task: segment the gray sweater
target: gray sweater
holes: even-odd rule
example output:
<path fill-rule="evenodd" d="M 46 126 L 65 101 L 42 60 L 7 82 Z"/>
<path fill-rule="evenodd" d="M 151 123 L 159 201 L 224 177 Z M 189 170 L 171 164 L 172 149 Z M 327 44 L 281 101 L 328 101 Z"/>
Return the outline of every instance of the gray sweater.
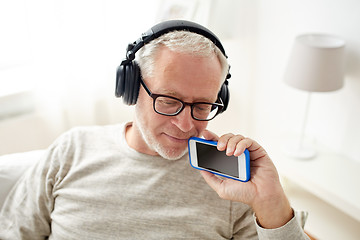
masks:
<path fill-rule="evenodd" d="M 84 127 L 74 129 L 62 135 L 48 150 L 45 156 L 31 169 L 27 171 L 12 190 L 1 211 L 0 220 L 0 239 L 108 239 L 302 239 L 306 238 L 295 217 L 283 227 L 270 230 L 262 229 L 257 225 L 251 208 L 244 204 L 221 199 L 205 182 L 197 170 L 191 168 L 186 155 L 181 159 L 173 161 L 136 152 L 127 145 L 124 134 L 125 124 L 100 127 Z"/>

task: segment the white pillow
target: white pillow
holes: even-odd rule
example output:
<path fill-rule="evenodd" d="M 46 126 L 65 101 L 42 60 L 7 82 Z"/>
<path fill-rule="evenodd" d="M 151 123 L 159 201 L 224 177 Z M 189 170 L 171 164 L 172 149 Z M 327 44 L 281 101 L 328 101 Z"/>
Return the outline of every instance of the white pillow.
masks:
<path fill-rule="evenodd" d="M 20 153 L 17 153 L 0 156 L 0 208 L 1 208 L 7 196 L 11 189 L 15 184 L 16 182 L 24 172 L 27 169 L 32 165 L 36 163 L 41 157 L 44 154 L 45 150 L 36 150 L 32 151 Z"/>

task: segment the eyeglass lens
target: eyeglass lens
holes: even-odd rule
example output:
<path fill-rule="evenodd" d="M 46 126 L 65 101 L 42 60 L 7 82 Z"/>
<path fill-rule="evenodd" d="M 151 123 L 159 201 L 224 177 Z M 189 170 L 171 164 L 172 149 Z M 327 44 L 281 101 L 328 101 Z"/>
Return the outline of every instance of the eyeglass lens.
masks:
<path fill-rule="evenodd" d="M 162 96 L 160 96 L 155 99 L 154 105 L 155 111 L 162 114 L 172 116 L 176 115 L 184 108 L 184 104 L 180 101 L 176 99 Z M 208 103 L 195 103 L 192 105 L 191 112 L 192 110 L 192 115 L 195 119 L 202 120 L 209 120 L 213 118 L 217 114 L 218 110 L 218 106 L 214 104 Z"/>

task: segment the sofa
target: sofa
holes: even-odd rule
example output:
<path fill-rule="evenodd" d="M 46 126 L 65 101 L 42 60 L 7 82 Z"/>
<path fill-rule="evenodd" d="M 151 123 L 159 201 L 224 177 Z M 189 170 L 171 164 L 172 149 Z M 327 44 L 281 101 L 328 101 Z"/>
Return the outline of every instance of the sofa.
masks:
<path fill-rule="evenodd" d="M 28 168 L 37 162 L 41 157 L 44 154 L 45 150 L 35 150 L 31 151 L 18 153 L 9 154 L 0 156 L 0 209 L 4 203 L 7 196 L 16 182 Z"/>

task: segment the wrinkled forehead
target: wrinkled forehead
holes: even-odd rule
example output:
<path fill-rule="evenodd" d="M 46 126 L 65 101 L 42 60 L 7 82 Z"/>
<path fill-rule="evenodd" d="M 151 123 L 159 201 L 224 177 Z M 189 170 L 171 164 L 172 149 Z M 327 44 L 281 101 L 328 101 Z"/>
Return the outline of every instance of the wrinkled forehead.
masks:
<path fill-rule="evenodd" d="M 195 56 L 191 54 L 175 52 L 165 47 L 160 51 L 158 53 L 154 66 L 155 71 L 153 77 L 147 78 L 144 79 L 153 92 L 159 94 L 165 94 L 187 100 L 201 99 L 209 101 L 216 101 L 218 92 L 224 79 L 223 76 L 220 63 L 216 56 L 209 57 L 199 56 Z"/>

